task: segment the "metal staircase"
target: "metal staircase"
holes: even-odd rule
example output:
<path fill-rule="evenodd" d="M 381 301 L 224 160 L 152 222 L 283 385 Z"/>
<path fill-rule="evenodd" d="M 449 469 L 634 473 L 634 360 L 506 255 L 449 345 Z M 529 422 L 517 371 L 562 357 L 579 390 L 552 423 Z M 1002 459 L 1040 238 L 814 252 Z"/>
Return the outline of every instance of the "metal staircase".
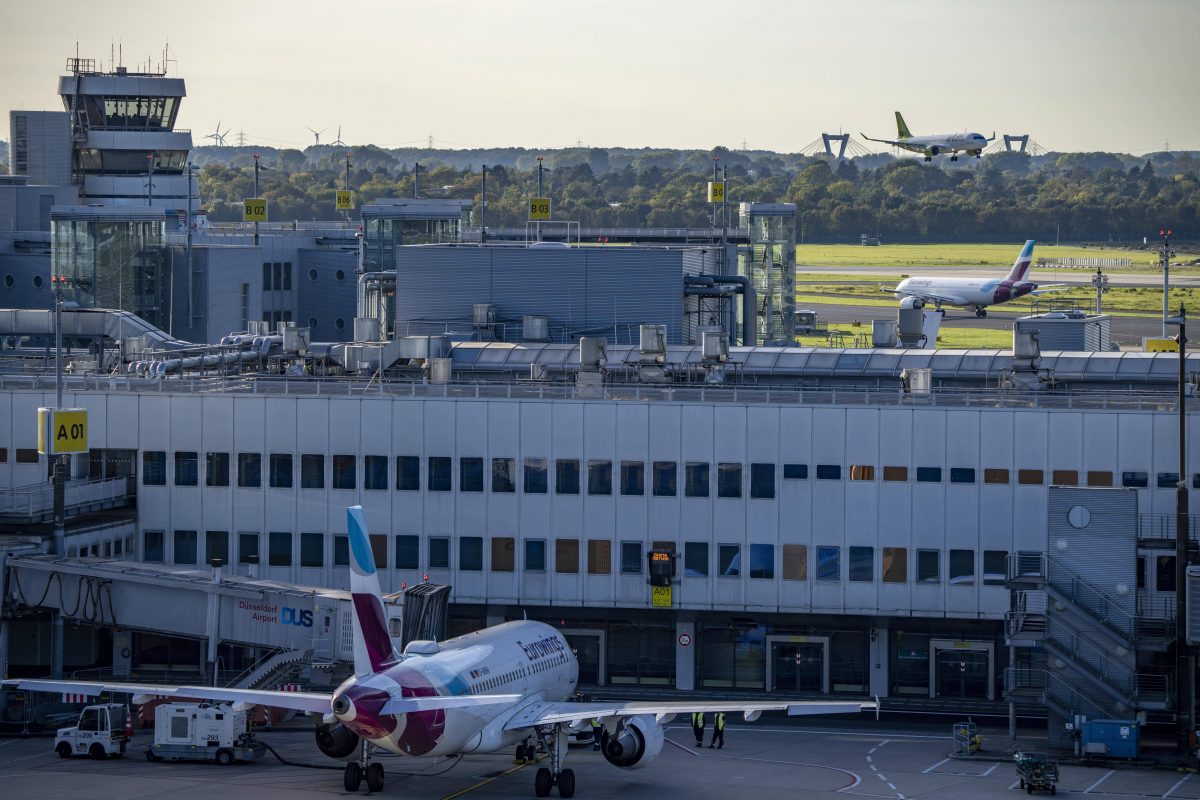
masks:
<path fill-rule="evenodd" d="M 1117 597 L 1092 583 L 1060 561 L 1039 552 L 1018 552 L 1007 557 L 1007 582 L 1013 594 L 1013 607 L 1006 615 L 1006 636 L 1009 646 L 1035 648 L 1045 656 L 1046 669 L 1011 667 L 1005 673 L 1005 693 L 1010 700 L 1028 702 L 1031 698 L 1044 703 L 1052 714 L 1068 722 L 1081 715 L 1091 718 L 1130 718 L 1139 710 L 1159 710 L 1171 707 L 1172 696 L 1170 675 L 1138 670 L 1138 651 L 1160 649 L 1174 634 L 1174 620 L 1160 615 L 1146 615 L 1130 610 L 1131 603 L 1118 599 L 1135 587 L 1117 588 Z"/>

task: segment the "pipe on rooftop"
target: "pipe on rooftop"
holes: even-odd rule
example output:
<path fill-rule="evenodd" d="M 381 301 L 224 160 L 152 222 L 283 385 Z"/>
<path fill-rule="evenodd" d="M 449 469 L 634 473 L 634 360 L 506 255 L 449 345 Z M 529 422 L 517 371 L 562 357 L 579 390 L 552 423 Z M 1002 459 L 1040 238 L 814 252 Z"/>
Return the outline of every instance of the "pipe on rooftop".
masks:
<path fill-rule="evenodd" d="M 701 297 L 725 297 L 733 291 L 742 295 L 743 315 L 742 345 L 747 346 L 754 346 L 756 342 L 757 303 L 755 290 L 748 277 L 736 275 L 723 275 L 721 276 L 684 276 L 685 287 L 684 294 Z M 727 289 L 720 288 L 722 285 L 731 287 Z"/>

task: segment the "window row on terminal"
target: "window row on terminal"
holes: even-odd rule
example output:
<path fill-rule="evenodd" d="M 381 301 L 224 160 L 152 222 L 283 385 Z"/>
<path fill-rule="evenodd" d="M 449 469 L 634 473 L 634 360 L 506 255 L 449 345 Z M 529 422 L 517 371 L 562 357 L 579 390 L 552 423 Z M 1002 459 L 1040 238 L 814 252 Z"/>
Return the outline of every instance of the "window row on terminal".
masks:
<path fill-rule="evenodd" d="M 733 578 L 866 582 L 972 585 L 981 577 L 983 585 L 1004 585 L 1008 551 L 952 548 L 947 551 L 920 548 L 791 544 L 743 544 L 690 541 L 682 543 L 682 579 Z M 538 573 L 641 576 L 646 572 L 646 542 L 566 538 L 555 539 L 469 536 L 428 536 L 423 559 L 420 535 L 404 534 L 393 536 L 390 549 L 387 535 L 373 534 L 370 539 L 377 568 L 413 571 L 455 569 L 465 572 Z M 298 546 L 293 532 L 268 531 L 266 558 L 262 559 L 260 533 L 237 532 L 237 563 L 302 568 L 349 567 L 348 536 L 334 534 L 330 553 L 328 536 L 319 532 L 300 532 Z M 229 563 L 231 542 L 228 531 L 173 530 L 171 561 L 178 565 L 196 565 L 203 545 L 204 564 L 216 559 Z M 166 562 L 166 533 L 158 529 L 143 532 L 143 561 Z M 674 549 L 674 542 L 653 542 L 652 549 Z"/>
<path fill-rule="evenodd" d="M 675 497 L 682 491 L 683 497 L 712 497 L 714 486 L 716 497 L 771 499 L 777 495 L 779 474 L 784 482 L 809 480 L 809 464 L 783 463 L 694 462 L 580 459 L 458 457 L 457 471 L 452 456 L 394 456 L 394 489 L 400 491 L 517 493 L 519 487 L 524 494 L 609 495 Z M 968 484 L 1006 485 L 1011 484 L 1104 487 L 1149 488 L 1152 474 L 1145 471 L 1055 470 L 924 466 L 892 466 L 819 464 L 811 471 L 816 480 L 833 480 Z M 271 488 L 302 489 L 387 490 L 392 487 L 392 457 L 383 455 L 268 453 L 265 466 L 266 485 Z M 203 484 L 212 487 L 228 487 L 234 477 L 239 488 L 262 488 L 264 481 L 264 457 L 260 452 L 238 452 L 234 464 L 228 451 L 204 453 Z M 175 486 L 198 486 L 201 478 L 201 453 L 177 450 L 172 457 Z M 168 472 L 166 451 L 143 451 L 143 485 L 166 486 Z M 1177 472 L 1154 473 L 1155 487 L 1176 489 Z M 1200 490 L 1200 473 L 1192 473 L 1191 488 Z"/>

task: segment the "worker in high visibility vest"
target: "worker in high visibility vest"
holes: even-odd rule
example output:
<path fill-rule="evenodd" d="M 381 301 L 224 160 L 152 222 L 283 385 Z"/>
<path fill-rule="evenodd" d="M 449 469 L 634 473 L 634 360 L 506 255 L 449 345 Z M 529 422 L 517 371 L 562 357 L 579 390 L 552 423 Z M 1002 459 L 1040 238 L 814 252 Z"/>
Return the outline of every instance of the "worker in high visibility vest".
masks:
<path fill-rule="evenodd" d="M 601 749 L 602 730 L 603 730 L 601 721 L 599 717 L 596 717 L 591 720 L 591 726 L 593 738 L 593 751 L 597 751 Z"/>
<path fill-rule="evenodd" d="M 722 749 L 724 744 L 725 712 L 717 712 L 714 717 L 714 726 L 712 740 L 709 746 L 711 750 L 715 745 L 717 749 Z"/>
<path fill-rule="evenodd" d="M 702 712 L 696 712 L 692 714 L 692 726 L 696 741 L 697 747 L 702 747 L 704 734 L 705 722 L 705 714 Z"/>

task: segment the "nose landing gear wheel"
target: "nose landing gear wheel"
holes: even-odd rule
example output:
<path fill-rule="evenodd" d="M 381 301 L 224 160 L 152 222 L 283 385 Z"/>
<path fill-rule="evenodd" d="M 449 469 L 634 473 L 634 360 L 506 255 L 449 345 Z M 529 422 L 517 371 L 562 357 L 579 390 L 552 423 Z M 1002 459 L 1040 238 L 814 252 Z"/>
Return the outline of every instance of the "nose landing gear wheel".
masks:
<path fill-rule="evenodd" d="M 366 780 L 368 791 L 373 793 L 382 791 L 384 787 L 384 768 L 382 764 L 378 763 L 372 763 L 367 767 L 366 774 Z"/>
<path fill-rule="evenodd" d="M 344 773 L 344 788 L 349 792 L 355 792 L 359 790 L 363 776 L 363 772 L 359 764 L 355 763 L 348 763 L 345 768 Z"/>
<path fill-rule="evenodd" d="M 548 797 L 551 791 L 553 780 L 550 769 L 543 767 L 539 768 L 535 776 L 535 795 L 538 797 Z"/>
<path fill-rule="evenodd" d="M 575 777 L 572 769 L 564 769 L 559 773 L 557 784 L 560 797 L 565 799 L 573 797 L 575 790 Z"/>

